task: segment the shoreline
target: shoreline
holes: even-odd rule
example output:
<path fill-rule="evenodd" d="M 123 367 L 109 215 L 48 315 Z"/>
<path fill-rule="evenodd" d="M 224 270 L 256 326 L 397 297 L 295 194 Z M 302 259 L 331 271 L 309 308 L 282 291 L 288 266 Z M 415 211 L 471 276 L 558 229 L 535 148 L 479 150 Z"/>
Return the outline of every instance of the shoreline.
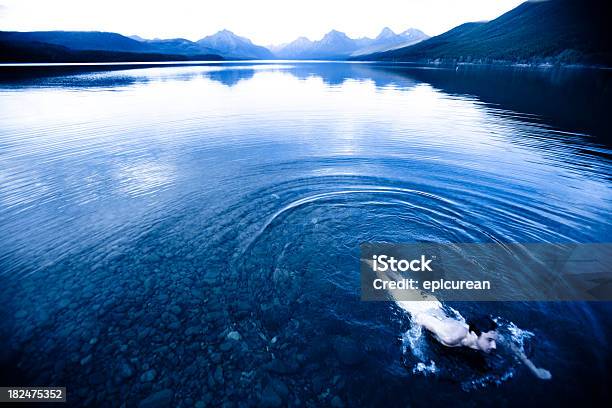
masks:
<path fill-rule="evenodd" d="M 612 70 L 612 67 L 603 65 L 576 64 L 526 63 L 494 62 L 460 62 L 442 61 L 438 62 L 408 61 L 366 60 L 293 60 L 280 59 L 276 60 L 201 60 L 179 61 L 174 60 L 168 61 L 110 61 L 106 62 L 100 61 L 78 62 L 0 62 L 0 68 L 41 67 L 84 67 L 107 66 L 137 66 L 141 67 L 164 66 L 187 66 L 210 65 L 239 64 L 258 64 L 297 63 L 301 64 L 314 63 L 363 64 L 387 65 L 394 65 L 398 66 L 407 65 L 418 67 L 435 67 L 439 68 L 464 67 L 486 67 L 513 68 L 558 69 L 587 69 Z"/>
<path fill-rule="evenodd" d="M 365 62 L 377 64 L 387 63 L 390 64 L 402 64 L 420 66 L 445 67 L 457 67 L 461 66 L 478 67 L 501 67 L 524 68 L 550 69 L 557 68 L 580 69 L 597 69 L 608 70 L 612 69 L 612 66 L 589 64 L 570 64 L 560 63 L 556 64 L 550 63 L 527 63 L 504 61 L 480 62 L 461 62 L 448 60 L 436 61 L 404 61 L 382 60 L 368 60 L 358 61 L 348 60 L 351 62 Z"/>

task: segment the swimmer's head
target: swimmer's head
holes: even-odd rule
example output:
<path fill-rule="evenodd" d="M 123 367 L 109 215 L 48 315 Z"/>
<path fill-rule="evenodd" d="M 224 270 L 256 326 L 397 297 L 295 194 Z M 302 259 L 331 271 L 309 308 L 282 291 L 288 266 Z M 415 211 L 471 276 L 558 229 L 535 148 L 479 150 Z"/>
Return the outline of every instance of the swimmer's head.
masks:
<path fill-rule="evenodd" d="M 470 331 L 474 332 L 478 337 L 476 342 L 478 349 L 488 353 L 495 349 L 496 349 L 497 331 L 496 333 L 497 323 L 489 316 L 481 316 L 467 322 L 469 326 Z"/>

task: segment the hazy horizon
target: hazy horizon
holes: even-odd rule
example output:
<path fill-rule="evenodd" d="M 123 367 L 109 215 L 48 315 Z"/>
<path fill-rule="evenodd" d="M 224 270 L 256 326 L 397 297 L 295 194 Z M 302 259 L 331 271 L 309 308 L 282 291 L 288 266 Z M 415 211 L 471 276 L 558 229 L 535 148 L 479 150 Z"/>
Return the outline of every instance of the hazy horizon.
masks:
<path fill-rule="evenodd" d="M 103 31 L 116 32 L 127 36 L 137 35 L 143 38 L 184 38 L 195 41 L 224 29 L 247 38 L 260 45 L 276 45 L 293 41 L 299 37 L 306 37 L 312 40 L 319 40 L 332 29 L 344 32 L 352 38 L 376 37 L 385 26 L 399 34 L 409 28 L 416 28 L 433 37 L 465 22 L 491 20 L 524 2 L 523 0 L 502 0 L 493 2 L 486 0 L 467 0 L 459 2 L 451 0 L 379 0 L 374 8 L 369 1 L 336 0 L 332 3 L 321 0 L 310 1 L 307 6 L 296 12 L 296 7 L 279 0 L 260 0 L 257 4 L 239 0 L 228 0 L 222 4 L 208 5 L 188 0 L 179 0 L 149 4 L 142 1 L 124 2 L 117 0 L 90 3 L 76 0 L 59 0 L 52 3 L 38 0 L 0 0 L 0 28 L 6 31 L 41 31 L 48 30 Z"/>

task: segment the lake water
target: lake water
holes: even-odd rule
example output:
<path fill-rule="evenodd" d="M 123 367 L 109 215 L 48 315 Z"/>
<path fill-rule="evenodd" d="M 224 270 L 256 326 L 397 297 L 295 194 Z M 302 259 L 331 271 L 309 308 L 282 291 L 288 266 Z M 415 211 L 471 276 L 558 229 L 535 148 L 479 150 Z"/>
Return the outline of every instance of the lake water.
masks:
<path fill-rule="evenodd" d="M 610 73 L 606 71 L 461 67 L 431 69 L 399 65 L 277 62 L 154 67 L 22 68 L 0 69 L 0 384 L 67 385 L 69 402 L 94 406 L 134 405 L 158 391 L 170 388 L 175 406 L 286 404 L 294 406 L 445 405 L 571 404 L 610 397 L 612 307 L 607 303 L 458 303 L 451 305 L 466 317 L 487 313 L 500 318 L 537 364 L 552 371 L 552 381 L 537 381 L 502 349 L 488 357 L 441 348 L 429 335 L 411 332 L 408 318 L 394 303 L 359 301 L 359 243 L 369 241 L 406 242 L 611 242 Z"/>

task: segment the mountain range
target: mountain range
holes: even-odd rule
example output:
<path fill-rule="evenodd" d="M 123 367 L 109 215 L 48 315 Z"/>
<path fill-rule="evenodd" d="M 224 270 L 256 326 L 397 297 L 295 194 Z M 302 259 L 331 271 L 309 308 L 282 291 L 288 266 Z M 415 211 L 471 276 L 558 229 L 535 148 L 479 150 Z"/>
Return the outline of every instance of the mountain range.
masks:
<path fill-rule="evenodd" d="M 386 26 L 377 37 L 373 39 L 365 37 L 356 39 L 352 39 L 344 33 L 334 30 L 330 31 L 320 41 L 312 41 L 304 37 L 301 37 L 290 43 L 271 48 L 277 57 L 283 59 L 346 59 L 350 57 L 385 51 L 414 44 L 429 38 L 426 34 L 417 29 L 411 28 L 399 34 L 395 33 Z"/>
<path fill-rule="evenodd" d="M 223 30 L 194 42 L 183 38 L 165 39 L 146 39 L 136 35 L 127 37 L 116 33 L 106 32 L 50 31 L 28 32 L 0 32 L 0 61 L 39 61 L 44 62 L 86 60 L 88 58 L 103 59 L 107 57 L 122 60 L 133 58 L 137 60 L 149 60 L 153 57 L 164 60 L 227 59 L 237 60 L 260 59 L 342 59 L 371 52 L 383 51 L 414 43 L 430 37 L 418 30 L 412 28 L 398 35 L 386 27 L 375 39 L 366 38 L 353 39 L 341 32 L 332 30 L 319 41 L 311 41 L 302 37 L 291 43 L 269 49 L 252 43 L 249 39 L 239 36 L 228 30 Z"/>
<path fill-rule="evenodd" d="M 37 32 L 0 32 L 0 61 L 5 62 L 77 62 L 102 61 L 106 62 L 119 61 L 160 61 L 203 60 L 223 60 L 217 51 L 184 39 L 152 40 L 140 40 L 109 32 L 48 31 Z"/>
<path fill-rule="evenodd" d="M 412 28 L 398 34 L 385 27 L 376 38 L 351 38 L 338 30 L 331 30 L 320 40 L 314 42 L 302 36 L 291 43 L 265 48 L 227 30 L 223 30 L 194 42 L 183 38 L 167 39 L 145 39 L 138 36 L 127 37 L 116 33 L 104 32 L 49 31 L 33 32 L 0 32 L 0 62 L 155 61 L 189 60 L 264 59 L 404 61 L 432 62 L 441 61 L 490 63 L 499 61 L 508 62 L 533 62 L 597 64 L 612 66 L 612 47 L 609 38 L 610 14 L 603 0 L 551 0 L 547 1 L 529 1 L 489 22 L 471 22 L 460 25 L 440 35 L 430 38 L 420 30 Z"/>
<path fill-rule="evenodd" d="M 493 62 L 497 61 L 514 62 L 602 64 L 612 66 L 612 48 L 610 39 L 610 13 L 604 2 L 597 0 L 551 0 L 527 2 L 489 22 L 477 22 L 465 23 L 446 32 L 417 44 L 388 51 L 353 57 L 354 59 L 380 61 L 419 61 L 428 62 L 449 60 L 462 62 Z"/>
<path fill-rule="evenodd" d="M 228 30 L 222 30 L 213 35 L 205 37 L 196 42 L 199 46 L 215 50 L 220 55 L 227 59 L 274 59 L 274 55 L 267 48 L 253 44 L 249 39 L 238 36 Z"/>

